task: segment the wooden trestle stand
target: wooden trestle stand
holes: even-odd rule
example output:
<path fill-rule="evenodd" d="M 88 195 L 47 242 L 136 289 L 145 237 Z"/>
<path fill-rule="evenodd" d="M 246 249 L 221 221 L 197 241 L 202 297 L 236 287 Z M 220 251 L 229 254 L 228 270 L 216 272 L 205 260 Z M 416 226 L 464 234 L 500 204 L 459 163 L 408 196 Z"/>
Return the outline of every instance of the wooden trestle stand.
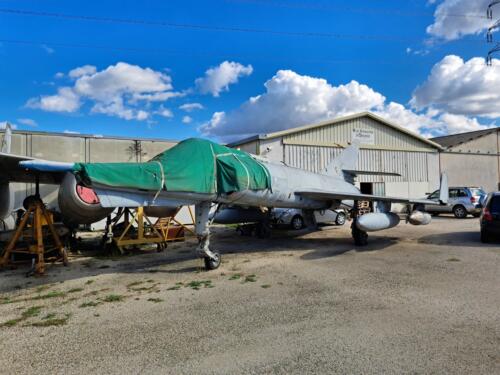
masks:
<path fill-rule="evenodd" d="M 68 258 L 66 250 L 61 241 L 54 227 L 52 219 L 39 195 L 39 184 L 37 180 L 36 185 L 36 194 L 25 199 L 24 205 L 26 209 L 14 234 L 7 246 L 0 261 L 0 266 L 7 266 L 11 263 L 11 259 L 12 254 L 30 254 L 34 256 L 34 268 L 28 274 L 44 275 L 45 269 L 45 260 L 58 261 L 62 261 L 65 266 L 68 264 Z M 44 227 L 48 229 L 54 241 L 54 246 L 49 248 L 44 245 L 44 236 L 47 237 L 44 233 Z M 21 238 L 26 241 L 28 247 L 15 247 Z M 57 251 L 59 256 L 53 257 L 46 257 L 49 252 Z"/>

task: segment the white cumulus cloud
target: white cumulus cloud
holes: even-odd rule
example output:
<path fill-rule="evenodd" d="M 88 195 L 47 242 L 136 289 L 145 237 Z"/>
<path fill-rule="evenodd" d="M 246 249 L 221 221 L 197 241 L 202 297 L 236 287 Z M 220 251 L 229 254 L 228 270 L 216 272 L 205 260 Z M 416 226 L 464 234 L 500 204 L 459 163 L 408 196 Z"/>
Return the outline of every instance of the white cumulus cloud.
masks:
<path fill-rule="evenodd" d="M 36 121 L 32 119 L 26 118 L 20 118 L 16 120 L 18 121 L 17 122 L 23 125 L 24 125 L 32 127 L 37 127 L 38 125 Z"/>
<path fill-rule="evenodd" d="M 187 124 L 191 123 L 193 119 L 189 116 L 185 115 L 187 116 L 183 116 L 182 121 L 182 123 Z"/>
<path fill-rule="evenodd" d="M 418 110 L 431 107 L 454 114 L 495 118 L 500 117 L 500 60 L 493 59 L 492 68 L 486 65 L 484 58 L 473 58 L 467 61 L 457 56 L 448 55 L 433 67 L 426 81 L 415 89 L 411 102 L 412 106 Z"/>
<path fill-rule="evenodd" d="M 71 87 L 59 87 L 56 95 L 51 95 L 41 96 L 37 98 L 30 98 L 26 104 L 27 107 L 35 109 L 40 109 L 45 111 L 54 112 L 75 112 L 80 108 L 81 104 L 79 95 L 75 93 Z"/>
<path fill-rule="evenodd" d="M 78 67 L 70 71 L 68 74 L 69 77 L 74 79 L 86 75 L 90 75 L 96 73 L 97 70 L 95 66 L 91 65 L 83 65 L 85 66 Z M 63 73 L 56 73 L 61 75 L 61 77 L 64 76 Z"/>
<path fill-rule="evenodd" d="M 204 107 L 202 104 L 198 103 L 187 103 L 180 106 L 178 108 L 186 112 L 192 112 L 192 111 L 204 109 Z"/>
<path fill-rule="evenodd" d="M 93 65 L 86 65 L 73 69 L 67 75 L 75 80 L 73 87 L 60 87 L 56 95 L 48 95 L 29 99 L 26 106 L 54 112 L 76 112 L 84 102 L 92 103 L 91 112 L 104 114 L 130 120 L 144 121 L 149 119 L 152 115 L 150 109 L 152 103 L 166 101 L 172 98 L 185 95 L 182 93 L 174 92 L 170 76 L 161 72 L 123 62 L 119 62 L 100 71 Z"/>
<path fill-rule="evenodd" d="M 225 141 L 230 141 L 252 135 L 272 132 L 364 111 L 370 111 L 386 119 L 411 131 L 425 135 L 439 135 L 463 131 L 477 130 L 487 128 L 476 119 L 461 115 L 456 115 L 432 108 L 416 112 L 397 102 L 386 102 L 386 98 L 380 93 L 369 87 L 356 81 L 352 81 L 343 85 L 333 86 L 324 79 L 299 74 L 290 70 L 281 70 L 265 84 L 266 91 L 262 94 L 251 98 L 234 110 L 227 112 L 215 112 L 210 120 L 200 127 L 200 131 L 205 135 L 219 138 Z"/>
<path fill-rule="evenodd" d="M 240 77 L 247 76 L 253 73 L 253 68 L 251 65 L 245 66 L 239 63 L 235 62 L 224 61 L 219 66 L 210 68 L 205 72 L 205 76 L 200 78 L 196 79 L 195 83 L 198 90 L 203 94 L 212 94 L 215 98 L 219 96 L 221 92 L 229 90 L 229 85 L 237 83 Z"/>
<path fill-rule="evenodd" d="M 436 38 L 447 40 L 455 40 L 467 35 L 478 34 L 486 30 L 490 25 L 492 21 L 485 17 L 487 7 L 491 0 L 443 0 L 437 7 L 434 14 L 434 23 L 427 27 L 427 33 Z M 498 14 L 500 14 L 500 7 L 499 10 Z"/>

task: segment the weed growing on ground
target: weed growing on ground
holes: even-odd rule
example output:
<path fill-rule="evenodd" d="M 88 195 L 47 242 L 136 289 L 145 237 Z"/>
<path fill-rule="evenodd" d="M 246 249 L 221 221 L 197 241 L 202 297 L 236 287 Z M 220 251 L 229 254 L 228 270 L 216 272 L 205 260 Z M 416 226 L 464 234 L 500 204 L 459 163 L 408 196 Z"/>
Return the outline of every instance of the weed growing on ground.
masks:
<path fill-rule="evenodd" d="M 58 318 L 52 317 L 45 320 L 40 321 L 32 323 L 31 326 L 38 327 L 58 326 L 65 325 L 67 322 L 70 316 L 70 314 L 64 314 L 66 315 L 62 318 Z"/>
<path fill-rule="evenodd" d="M 257 276 L 253 274 L 251 275 L 246 276 L 243 282 L 245 283 L 248 282 L 255 282 L 257 281 L 256 277 Z"/>
<path fill-rule="evenodd" d="M 79 304 L 79 308 L 94 307 L 98 305 L 100 303 L 96 301 L 88 301 L 90 302 L 85 302 L 80 305 Z"/>
<path fill-rule="evenodd" d="M 192 281 L 189 283 L 185 285 L 185 287 L 189 287 L 194 290 L 199 290 L 202 286 L 206 288 L 213 288 L 214 286 L 211 281 L 212 280 L 203 280 L 199 281 Z"/>
<path fill-rule="evenodd" d="M 54 313 L 50 313 L 48 314 L 42 318 L 42 320 L 46 320 L 55 318 L 56 314 Z"/>
<path fill-rule="evenodd" d="M 65 292 L 57 291 L 51 291 L 44 295 L 39 294 L 39 295 L 36 296 L 31 298 L 31 300 L 39 300 L 53 298 L 62 297 L 66 296 L 66 294 Z"/>
<path fill-rule="evenodd" d="M 448 259 L 447 260 L 447 261 L 452 262 L 459 262 L 460 260 L 460 259 L 453 257 Z"/>
<path fill-rule="evenodd" d="M 129 288 L 139 285 L 143 283 L 143 281 L 134 281 L 136 282 L 132 282 L 126 285 L 127 288 Z"/>
<path fill-rule="evenodd" d="M 91 279 L 90 279 L 86 281 L 85 284 L 85 285 L 89 285 L 93 283 L 95 280 Z"/>
<path fill-rule="evenodd" d="M 32 306 L 25 310 L 22 314 L 22 318 L 25 319 L 29 318 L 30 317 L 38 316 L 42 308 L 42 306 Z"/>
<path fill-rule="evenodd" d="M 69 292 L 66 293 L 73 293 L 80 292 L 84 290 L 83 288 L 73 288 L 67 291 Z"/>
<path fill-rule="evenodd" d="M 265 289 L 272 287 L 271 286 L 270 284 L 269 284 L 264 284 L 260 286 Z"/>
<path fill-rule="evenodd" d="M 18 323 L 23 320 L 22 318 L 18 318 L 16 319 L 12 319 L 5 322 L 0 325 L 0 327 L 12 327 L 16 325 Z"/>
<path fill-rule="evenodd" d="M 123 301 L 124 297 L 121 295 L 110 294 L 103 298 L 103 301 L 106 302 L 118 302 Z"/>
<path fill-rule="evenodd" d="M 230 280 L 238 280 L 240 279 L 242 275 L 240 274 L 236 274 L 232 275 L 229 279 Z"/>
<path fill-rule="evenodd" d="M 156 303 L 163 302 L 163 299 L 159 298 L 149 298 L 146 300 L 152 302 Z"/>

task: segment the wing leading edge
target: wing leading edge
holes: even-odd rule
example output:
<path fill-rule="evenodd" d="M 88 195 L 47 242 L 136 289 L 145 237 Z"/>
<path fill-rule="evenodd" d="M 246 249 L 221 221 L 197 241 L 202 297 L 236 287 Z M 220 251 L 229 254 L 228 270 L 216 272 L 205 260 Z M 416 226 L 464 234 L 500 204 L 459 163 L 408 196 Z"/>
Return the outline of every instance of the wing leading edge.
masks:
<path fill-rule="evenodd" d="M 319 190 L 312 190 L 308 191 L 299 191 L 295 193 L 312 199 L 327 201 L 342 200 L 354 200 L 377 201 L 384 201 L 396 203 L 413 204 L 435 205 L 439 205 L 440 203 L 432 200 L 422 199 L 411 199 L 396 197 L 381 196 L 364 194 L 342 193 L 331 192 Z"/>

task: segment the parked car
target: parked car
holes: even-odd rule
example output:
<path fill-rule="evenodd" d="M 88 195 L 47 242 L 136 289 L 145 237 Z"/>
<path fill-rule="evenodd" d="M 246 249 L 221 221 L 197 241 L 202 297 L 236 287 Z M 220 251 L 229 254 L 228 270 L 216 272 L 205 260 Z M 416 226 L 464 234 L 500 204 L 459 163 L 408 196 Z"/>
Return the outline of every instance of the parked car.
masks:
<path fill-rule="evenodd" d="M 284 225 L 289 226 L 293 229 L 297 230 L 302 229 L 305 225 L 305 217 L 303 211 L 299 209 L 274 208 L 272 212 L 272 222 L 276 225 Z M 315 218 L 317 223 L 334 223 L 337 225 L 344 225 L 346 221 L 347 217 L 345 210 L 341 209 L 333 210 L 315 211 Z"/>
<path fill-rule="evenodd" d="M 443 213 L 453 213 L 456 218 L 465 218 L 469 214 L 478 217 L 481 215 L 482 202 L 486 194 L 482 188 L 476 187 L 449 187 L 449 200 L 447 205 L 425 205 L 425 207 L 417 207 L 420 208 L 424 208 L 424 210 L 436 216 Z M 439 199 L 439 190 L 436 191 L 428 195 L 427 199 L 438 201 Z"/>
<path fill-rule="evenodd" d="M 481 233 L 481 241 L 484 243 L 490 242 L 493 237 L 500 237 L 500 192 L 494 192 L 489 194 L 485 200 L 480 219 Z"/>

